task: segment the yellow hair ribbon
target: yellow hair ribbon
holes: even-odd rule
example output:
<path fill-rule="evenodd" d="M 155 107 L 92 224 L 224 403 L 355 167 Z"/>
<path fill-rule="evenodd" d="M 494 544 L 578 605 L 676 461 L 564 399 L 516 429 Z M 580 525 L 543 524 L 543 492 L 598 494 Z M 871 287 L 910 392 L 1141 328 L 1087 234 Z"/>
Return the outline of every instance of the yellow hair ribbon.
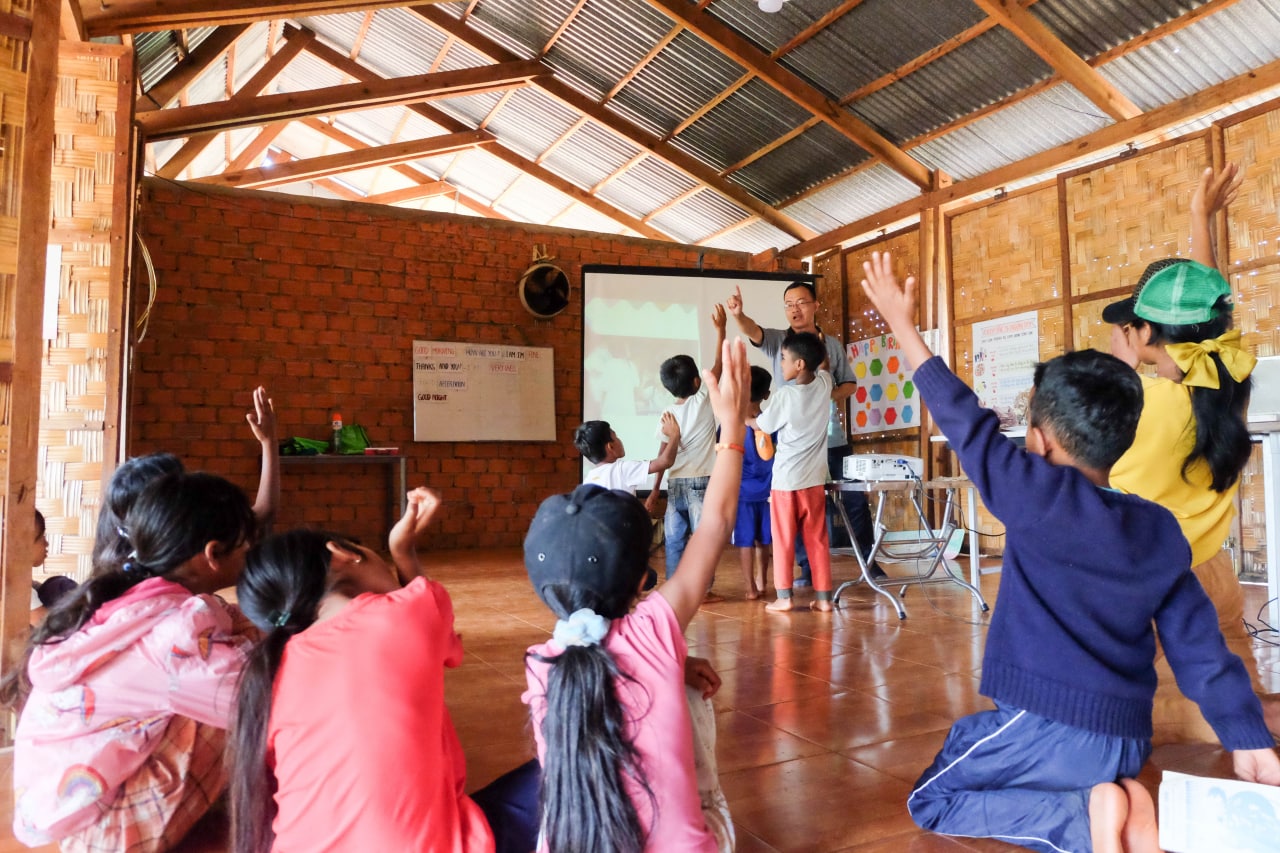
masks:
<path fill-rule="evenodd" d="M 1216 389 L 1220 387 L 1218 372 L 1211 355 L 1217 353 L 1227 371 L 1236 382 L 1241 382 L 1250 375 L 1257 361 L 1255 357 L 1240 347 L 1241 332 L 1233 329 L 1216 338 L 1194 343 L 1168 344 L 1165 348 L 1176 364 L 1184 372 L 1183 385 Z"/>

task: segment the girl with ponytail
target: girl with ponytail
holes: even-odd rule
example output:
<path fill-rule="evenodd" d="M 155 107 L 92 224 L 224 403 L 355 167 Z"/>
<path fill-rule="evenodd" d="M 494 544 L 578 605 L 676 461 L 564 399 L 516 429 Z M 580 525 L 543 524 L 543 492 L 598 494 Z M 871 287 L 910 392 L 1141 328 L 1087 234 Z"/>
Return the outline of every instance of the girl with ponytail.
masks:
<path fill-rule="evenodd" d="M 272 850 L 325 851 L 421 851 L 425 853 L 527 853 L 536 845 L 537 764 L 531 761 L 468 798 L 465 794 L 465 761 L 444 700 L 444 670 L 462 663 L 461 642 L 454 630 L 452 605 L 445 588 L 424 576 L 413 544 L 438 510 L 439 497 L 421 487 L 409 493 L 406 512 L 390 533 L 392 567 L 371 550 L 319 531 L 297 530 L 269 537 L 252 551 L 236 589 L 240 607 L 263 634 L 242 674 L 231 738 L 232 849 L 237 853 L 267 853 Z"/>
<path fill-rule="evenodd" d="M 685 694 L 687 646 L 682 633 L 697 612 L 733 526 L 741 477 L 746 411 L 750 398 L 750 369 L 741 340 L 722 346 L 722 379 L 707 370 L 703 376 L 722 433 L 700 520 L 675 573 L 654 593 L 636 603 L 651 573 L 648 567 L 652 531 L 648 513 L 633 495 L 588 484 L 542 502 L 524 542 L 525 564 L 535 591 L 558 619 L 551 641 L 529 649 L 526 657 L 528 690 L 522 699 L 529 705 L 542 768 L 542 849 L 548 853 L 628 853 L 677 851 L 715 853 L 720 843 L 703 818 L 696 777 L 689 706 Z"/>
<path fill-rule="evenodd" d="M 153 479 L 133 502 L 116 533 L 129 549 L 97 565 L 90 579 L 59 601 L 32 635 L 23 666 L 4 685 L 5 700 L 15 706 L 25 699 L 16 733 L 14 761 L 15 837 L 31 847 L 60 841 L 62 851 L 95 850 L 164 851 L 179 841 L 227 784 L 222 756 L 237 678 L 248 642 L 237 629 L 237 612 L 211 594 L 236 582 L 256 524 L 249 502 L 236 486 L 212 474 L 172 472 Z"/>
<path fill-rule="evenodd" d="M 1235 495 L 1251 451 L 1246 415 L 1255 358 L 1242 348 L 1240 331 L 1233 329 L 1231 287 L 1215 268 L 1210 236 L 1210 218 L 1235 196 L 1241 182 L 1235 166 L 1229 164 L 1220 174 L 1206 169 L 1192 202 L 1192 259 L 1166 258 L 1148 266 L 1131 297 L 1107 306 L 1102 318 L 1112 325 L 1111 352 L 1132 365 L 1153 364 L 1156 376 L 1144 376 L 1144 407 L 1132 447 L 1111 469 L 1111 486 L 1155 501 L 1174 513 L 1191 547 L 1193 570 L 1218 611 L 1220 626 L 1231 650 L 1243 659 L 1262 702 L 1269 729 L 1280 735 L 1280 705 L 1262 691 L 1251 641 L 1243 622 L 1243 593 L 1229 552 L 1223 549 L 1235 514 Z M 1158 688 L 1154 713 L 1155 743 L 1213 741 L 1217 738 L 1193 702 L 1182 696 L 1162 652 L 1157 659 Z"/>

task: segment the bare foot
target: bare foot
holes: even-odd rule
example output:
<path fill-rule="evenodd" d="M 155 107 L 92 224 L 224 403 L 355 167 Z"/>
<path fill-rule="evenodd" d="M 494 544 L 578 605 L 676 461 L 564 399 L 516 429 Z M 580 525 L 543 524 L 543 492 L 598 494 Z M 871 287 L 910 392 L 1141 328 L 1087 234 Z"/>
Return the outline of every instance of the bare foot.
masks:
<path fill-rule="evenodd" d="M 711 591 L 709 591 L 704 595 L 703 604 L 719 603 L 725 600 L 723 597 Z"/>
<path fill-rule="evenodd" d="M 819 612 L 831 612 L 833 608 L 831 601 L 822 599 L 815 599 L 810 606 L 811 610 Z"/>
<path fill-rule="evenodd" d="M 1121 837 L 1128 817 L 1129 799 L 1125 789 L 1115 783 L 1101 783 L 1092 788 L 1089 801 L 1090 827 L 1094 853 L 1124 853 Z"/>
<path fill-rule="evenodd" d="M 757 600 L 760 598 L 761 594 L 759 590 L 752 588 L 746 592 L 745 597 L 748 600 Z"/>
<path fill-rule="evenodd" d="M 778 598 L 778 599 L 766 605 L 766 610 L 777 612 L 790 612 L 793 608 L 793 602 L 791 598 Z"/>
<path fill-rule="evenodd" d="M 1127 853 L 1160 853 L 1158 827 L 1154 802 L 1145 787 L 1135 779 L 1123 779 L 1119 781 L 1128 799 L 1128 815 L 1122 831 L 1123 850 Z"/>

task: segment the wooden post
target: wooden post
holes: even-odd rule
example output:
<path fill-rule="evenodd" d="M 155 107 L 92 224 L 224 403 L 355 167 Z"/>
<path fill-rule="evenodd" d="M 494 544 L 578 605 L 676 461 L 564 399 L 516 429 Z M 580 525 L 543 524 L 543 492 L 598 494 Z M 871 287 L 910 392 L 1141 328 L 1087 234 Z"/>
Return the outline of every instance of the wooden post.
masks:
<path fill-rule="evenodd" d="M 33 3 L 32 35 L 28 45 L 26 70 L 25 129 L 21 154 L 22 165 L 19 192 L 18 265 L 14 291 L 14 334 L 8 460 L 5 476 L 3 551 L 3 593 L 0 611 L 0 673 L 7 674 L 16 663 L 28 635 L 31 588 L 40 398 L 40 356 L 45 266 L 50 225 L 51 183 L 60 4 L 51 2 Z"/>

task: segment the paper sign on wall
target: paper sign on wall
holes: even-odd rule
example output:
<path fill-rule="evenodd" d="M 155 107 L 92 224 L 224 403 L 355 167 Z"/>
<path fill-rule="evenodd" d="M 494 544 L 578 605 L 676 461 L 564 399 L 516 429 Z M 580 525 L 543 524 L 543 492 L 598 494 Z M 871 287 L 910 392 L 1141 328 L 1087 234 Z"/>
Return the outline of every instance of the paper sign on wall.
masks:
<path fill-rule="evenodd" d="M 1000 417 L 1003 426 L 1025 423 L 1025 403 L 1033 384 L 1035 367 L 1039 360 L 1038 312 L 1031 311 L 999 319 L 975 323 L 973 327 L 973 389 L 983 406 L 993 409 Z"/>
<path fill-rule="evenodd" d="M 885 334 L 848 344 L 846 351 L 849 364 L 857 381 L 857 389 L 849 399 L 850 432 L 855 435 L 916 427 L 921 423 L 921 404 L 913 382 L 913 371 L 908 367 L 894 335 Z"/>
<path fill-rule="evenodd" d="M 555 392 L 552 349 L 439 341 L 413 341 L 414 441 L 487 441 L 504 440 L 555 441 Z"/>

